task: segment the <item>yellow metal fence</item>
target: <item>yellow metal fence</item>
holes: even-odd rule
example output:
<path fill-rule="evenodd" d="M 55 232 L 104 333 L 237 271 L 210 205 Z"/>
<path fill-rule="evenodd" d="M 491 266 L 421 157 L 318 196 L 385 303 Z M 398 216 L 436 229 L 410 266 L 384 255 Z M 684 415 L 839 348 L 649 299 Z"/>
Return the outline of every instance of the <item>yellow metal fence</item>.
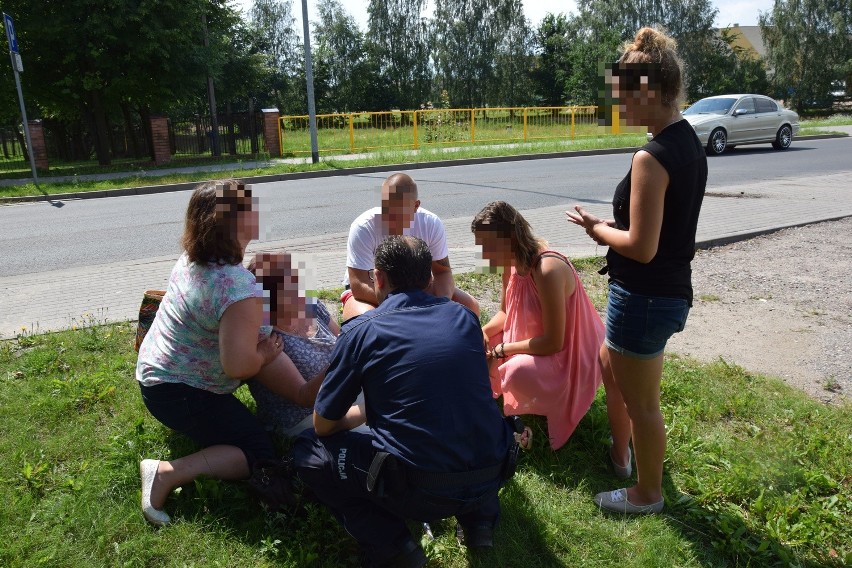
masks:
<path fill-rule="evenodd" d="M 515 143 L 542 140 L 574 139 L 601 135 L 604 129 L 597 126 L 596 106 L 575 106 L 571 107 L 516 107 L 460 109 L 425 109 L 413 111 L 396 111 L 341 113 L 317 115 L 318 146 L 321 154 L 366 152 L 384 149 L 417 149 L 431 146 L 500 143 Z M 279 122 L 279 134 L 283 156 L 294 156 L 311 154 L 308 115 L 282 116 Z M 616 126 L 610 133 L 619 133 Z"/>

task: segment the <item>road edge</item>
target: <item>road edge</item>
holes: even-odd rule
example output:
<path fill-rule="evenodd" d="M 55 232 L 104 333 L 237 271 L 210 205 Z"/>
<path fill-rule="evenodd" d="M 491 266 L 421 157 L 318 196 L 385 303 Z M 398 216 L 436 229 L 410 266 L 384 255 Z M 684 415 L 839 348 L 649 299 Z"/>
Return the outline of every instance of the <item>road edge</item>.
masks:
<path fill-rule="evenodd" d="M 246 185 L 306 179 L 313 179 L 349 175 L 367 174 L 395 170 L 413 170 L 495 163 L 523 161 L 630 153 L 637 151 L 638 147 L 617 148 L 555 152 L 540 154 L 528 154 L 475 158 L 468 158 L 430 162 L 408 163 L 334 169 L 312 172 L 298 172 L 246 177 L 239 177 Z M 205 181 L 198 181 L 85 192 L 9 197 L 0 197 L 0 206 L 25 203 L 50 202 L 77 199 L 89 199 L 143 195 L 191 190 Z M 814 140 L 850 137 L 844 134 L 826 134 L 797 137 L 796 140 Z M 211 180 L 217 178 L 212 175 Z"/>

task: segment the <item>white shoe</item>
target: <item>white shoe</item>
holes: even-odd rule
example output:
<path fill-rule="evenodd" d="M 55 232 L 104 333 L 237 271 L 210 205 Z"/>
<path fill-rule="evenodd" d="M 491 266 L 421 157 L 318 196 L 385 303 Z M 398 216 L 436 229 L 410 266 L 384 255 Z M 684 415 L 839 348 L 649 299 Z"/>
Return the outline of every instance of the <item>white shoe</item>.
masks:
<path fill-rule="evenodd" d="M 664 506 L 664 500 L 654 503 L 646 505 L 635 505 L 629 502 L 626 489 L 615 489 L 617 490 L 601 492 L 595 496 L 594 501 L 601 509 L 619 513 L 638 514 L 656 514 L 661 512 Z"/>
<path fill-rule="evenodd" d="M 149 522 L 157 526 L 163 526 L 169 524 L 171 521 L 170 517 L 164 511 L 156 509 L 151 505 L 151 493 L 155 477 L 157 473 L 160 460 L 145 459 L 140 462 L 141 492 L 141 507 L 144 518 Z"/>

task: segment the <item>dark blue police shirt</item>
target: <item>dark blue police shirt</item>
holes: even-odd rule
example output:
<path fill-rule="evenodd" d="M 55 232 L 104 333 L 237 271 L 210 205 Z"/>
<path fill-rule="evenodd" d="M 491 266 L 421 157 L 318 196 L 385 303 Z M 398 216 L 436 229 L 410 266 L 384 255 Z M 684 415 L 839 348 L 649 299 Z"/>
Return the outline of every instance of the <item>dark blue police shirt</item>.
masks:
<path fill-rule="evenodd" d="M 504 460 L 512 435 L 493 401 L 480 326 L 474 314 L 459 304 L 416 289 L 391 293 L 376 309 L 345 323 L 333 353 L 330 366 L 315 403 L 316 413 L 329 420 L 340 420 L 363 388 L 365 396 L 367 423 L 374 435 L 374 445 L 416 468 L 427 471 L 457 472 L 488 467 Z"/>

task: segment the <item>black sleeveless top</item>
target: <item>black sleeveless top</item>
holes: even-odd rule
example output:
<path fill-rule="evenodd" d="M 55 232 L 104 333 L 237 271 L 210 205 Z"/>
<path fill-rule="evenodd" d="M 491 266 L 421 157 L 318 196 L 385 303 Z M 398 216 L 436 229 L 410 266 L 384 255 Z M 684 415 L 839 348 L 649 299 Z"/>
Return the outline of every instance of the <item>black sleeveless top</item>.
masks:
<path fill-rule="evenodd" d="M 669 181 L 664 200 L 664 211 L 657 253 L 649 263 L 644 264 L 625 257 L 610 248 L 606 258 L 610 278 L 632 293 L 652 296 L 684 298 L 692 305 L 691 262 L 694 256 L 697 224 L 706 185 L 708 171 L 706 154 L 691 125 L 684 119 L 666 127 L 642 148 L 653 156 L 668 171 Z M 613 201 L 613 213 L 617 229 L 626 230 L 630 227 L 631 168 L 625 178 L 617 185 Z"/>

